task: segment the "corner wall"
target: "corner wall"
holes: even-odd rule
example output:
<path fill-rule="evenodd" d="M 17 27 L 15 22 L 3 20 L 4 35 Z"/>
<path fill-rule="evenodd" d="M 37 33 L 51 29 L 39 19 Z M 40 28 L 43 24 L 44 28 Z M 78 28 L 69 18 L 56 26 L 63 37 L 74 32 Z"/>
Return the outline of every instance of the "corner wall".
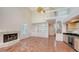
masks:
<path fill-rule="evenodd" d="M 27 8 L 23 8 L 19 7 L 21 8 L 15 7 L 17 8 L 13 7 L 2 7 L 4 8 L 0 8 L 0 31 L 6 31 L 4 32 L 11 31 L 19 31 L 20 32 L 21 31 L 21 27 L 23 24 L 27 24 L 28 26 L 28 35 L 24 35 L 26 36 L 29 36 L 30 34 L 29 35 L 30 29 L 31 24 L 30 26 L 31 22 L 31 11 Z M 22 39 L 21 36 L 20 38 Z"/>

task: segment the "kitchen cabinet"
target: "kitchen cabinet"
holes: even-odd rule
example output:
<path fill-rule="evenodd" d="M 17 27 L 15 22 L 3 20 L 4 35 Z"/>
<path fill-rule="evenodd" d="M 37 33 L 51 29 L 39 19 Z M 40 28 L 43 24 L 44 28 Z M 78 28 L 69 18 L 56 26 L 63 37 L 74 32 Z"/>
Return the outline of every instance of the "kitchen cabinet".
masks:
<path fill-rule="evenodd" d="M 79 19 L 72 19 L 74 20 L 70 20 L 67 24 L 67 30 L 70 31 L 74 31 L 78 29 L 79 29 Z"/>
<path fill-rule="evenodd" d="M 79 38 L 77 37 L 75 37 L 74 42 L 74 50 L 75 48 L 78 52 L 79 50 Z"/>
<path fill-rule="evenodd" d="M 64 40 L 62 40 L 66 43 L 68 43 L 68 36 L 66 35 L 64 35 Z"/>
<path fill-rule="evenodd" d="M 77 51 L 79 51 L 79 34 L 75 33 L 62 33 L 64 34 L 64 38 L 63 36 L 64 40 L 63 40 L 66 44 L 67 42 L 67 45 L 71 47 Z"/>
<path fill-rule="evenodd" d="M 76 27 L 76 23 L 69 23 L 68 25 L 68 29 L 66 30 L 70 31 L 74 31 Z"/>

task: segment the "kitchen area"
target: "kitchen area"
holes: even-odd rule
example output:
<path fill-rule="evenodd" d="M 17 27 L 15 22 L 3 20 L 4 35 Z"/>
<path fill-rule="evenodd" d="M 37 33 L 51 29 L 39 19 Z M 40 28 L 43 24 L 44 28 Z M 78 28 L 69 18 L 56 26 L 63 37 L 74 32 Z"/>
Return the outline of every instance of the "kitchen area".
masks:
<path fill-rule="evenodd" d="M 66 32 L 63 33 L 63 39 L 64 43 L 65 43 L 76 51 L 78 52 L 79 50 L 79 15 L 75 17 L 74 17 L 65 23 L 66 28 Z"/>

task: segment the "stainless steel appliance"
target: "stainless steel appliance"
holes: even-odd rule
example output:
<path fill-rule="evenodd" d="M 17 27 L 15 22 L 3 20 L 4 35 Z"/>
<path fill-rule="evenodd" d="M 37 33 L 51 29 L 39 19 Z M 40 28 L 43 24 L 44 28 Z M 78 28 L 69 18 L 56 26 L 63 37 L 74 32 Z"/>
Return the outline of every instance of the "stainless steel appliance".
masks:
<path fill-rule="evenodd" d="M 68 38 L 68 44 L 72 47 L 74 47 L 74 36 L 69 35 Z"/>

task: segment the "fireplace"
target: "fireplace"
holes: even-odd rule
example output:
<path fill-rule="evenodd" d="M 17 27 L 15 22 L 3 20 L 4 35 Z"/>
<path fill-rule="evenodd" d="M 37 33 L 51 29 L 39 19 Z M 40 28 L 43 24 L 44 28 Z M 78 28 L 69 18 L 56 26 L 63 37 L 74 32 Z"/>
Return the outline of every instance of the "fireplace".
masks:
<path fill-rule="evenodd" d="M 6 42 L 12 41 L 18 39 L 18 34 L 17 33 L 14 33 L 10 34 L 4 34 L 3 36 L 3 40 L 4 44 Z"/>

